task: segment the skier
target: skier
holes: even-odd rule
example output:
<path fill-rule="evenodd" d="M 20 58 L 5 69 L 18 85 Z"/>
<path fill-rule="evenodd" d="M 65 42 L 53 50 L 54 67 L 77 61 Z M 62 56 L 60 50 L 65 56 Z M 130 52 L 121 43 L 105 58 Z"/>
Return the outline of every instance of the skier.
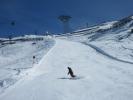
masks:
<path fill-rule="evenodd" d="M 35 61 L 36 57 L 34 55 L 33 57 L 33 64 L 35 64 Z"/>
<path fill-rule="evenodd" d="M 35 56 L 33 56 L 33 59 L 35 59 Z"/>
<path fill-rule="evenodd" d="M 76 77 L 73 73 L 72 69 L 70 67 L 66 67 L 68 68 L 68 74 L 69 76 L 69 73 L 72 78 Z"/>

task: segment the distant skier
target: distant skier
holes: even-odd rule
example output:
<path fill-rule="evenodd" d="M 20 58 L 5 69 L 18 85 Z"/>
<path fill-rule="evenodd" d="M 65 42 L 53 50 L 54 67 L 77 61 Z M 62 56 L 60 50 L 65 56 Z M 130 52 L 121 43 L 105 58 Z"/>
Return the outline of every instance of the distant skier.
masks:
<path fill-rule="evenodd" d="M 37 57 L 33 56 L 33 60 L 34 59 Z"/>
<path fill-rule="evenodd" d="M 33 57 L 33 64 L 35 64 L 35 61 L 36 57 L 34 55 Z"/>
<path fill-rule="evenodd" d="M 70 67 L 66 67 L 68 68 L 68 76 L 70 74 L 71 77 L 76 77 L 73 72 L 71 68 Z"/>

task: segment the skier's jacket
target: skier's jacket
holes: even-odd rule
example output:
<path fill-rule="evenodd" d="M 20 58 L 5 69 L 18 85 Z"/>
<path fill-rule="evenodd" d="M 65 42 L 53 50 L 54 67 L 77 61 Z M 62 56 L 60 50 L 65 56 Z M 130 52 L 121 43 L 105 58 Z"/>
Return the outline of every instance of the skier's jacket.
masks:
<path fill-rule="evenodd" d="M 71 77 L 75 77 L 75 75 L 74 75 L 72 70 L 69 66 L 68 69 L 68 76 L 70 73 Z"/>

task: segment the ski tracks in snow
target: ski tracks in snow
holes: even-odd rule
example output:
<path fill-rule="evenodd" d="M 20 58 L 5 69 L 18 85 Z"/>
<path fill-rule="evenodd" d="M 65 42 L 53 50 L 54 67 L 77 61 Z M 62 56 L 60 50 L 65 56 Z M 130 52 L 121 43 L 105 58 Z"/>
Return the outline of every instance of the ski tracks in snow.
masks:
<path fill-rule="evenodd" d="M 94 45 L 90 44 L 84 42 L 83 44 L 87 45 L 95 50 L 99 53 L 111 59 L 121 62 L 131 64 L 133 64 L 133 62 L 127 61 L 114 57 L 111 55 L 107 53 L 101 49 Z"/>

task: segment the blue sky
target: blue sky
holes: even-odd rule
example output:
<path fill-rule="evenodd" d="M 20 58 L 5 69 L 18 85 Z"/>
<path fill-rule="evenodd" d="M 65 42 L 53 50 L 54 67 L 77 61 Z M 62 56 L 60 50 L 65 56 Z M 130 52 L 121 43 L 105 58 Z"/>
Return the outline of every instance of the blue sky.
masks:
<path fill-rule="evenodd" d="M 72 16 L 70 23 L 71 28 L 74 30 L 78 28 L 83 27 L 87 24 L 92 25 L 100 23 L 106 21 L 116 20 L 124 17 L 133 14 L 133 0 L 0 0 L 0 13 L 1 11 L 0 18 L 0 36 L 9 36 L 7 35 L 13 33 L 18 35 L 26 33 L 32 33 L 36 31 L 40 33 L 48 31 L 54 33 L 59 33 L 63 32 L 61 22 L 56 18 L 60 15 L 64 14 Z M 10 22 L 14 20 L 16 22 L 15 26 L 11 26 Z"/>

